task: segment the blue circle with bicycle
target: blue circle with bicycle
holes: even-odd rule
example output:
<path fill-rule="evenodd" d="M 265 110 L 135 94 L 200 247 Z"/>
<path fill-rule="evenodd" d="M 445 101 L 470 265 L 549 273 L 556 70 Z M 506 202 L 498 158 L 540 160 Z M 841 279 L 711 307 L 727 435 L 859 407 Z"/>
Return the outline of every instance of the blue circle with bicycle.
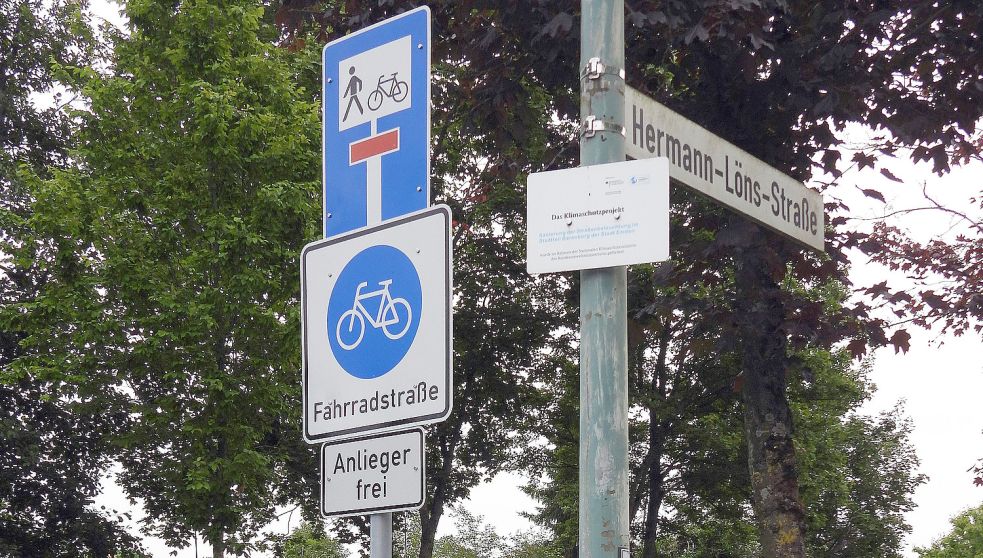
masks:
<path fill-rule="evenodd" d="M 339 275 L 329 299 L 327 314 L 327 333 L 333 354 L 341 366 L 351 375 L 363 379 L 377 378 L 392 370 L 404 357 L 413 343 L 418 327 L 422 305 L 422 291 L 419 276 L 411 260 L 399 249 L 386 245 L 377 245 L 362 250 L 349 261 Z"/>

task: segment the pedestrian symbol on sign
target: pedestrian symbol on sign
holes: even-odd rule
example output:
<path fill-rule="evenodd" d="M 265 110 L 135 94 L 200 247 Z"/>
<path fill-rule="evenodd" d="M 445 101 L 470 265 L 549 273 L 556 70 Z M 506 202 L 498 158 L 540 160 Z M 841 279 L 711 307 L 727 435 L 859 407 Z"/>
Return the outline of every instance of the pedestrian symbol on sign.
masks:
<path fill-rule="evenodd" d="M 349 98 L 348 104 L 342 120 L 347 120 L 353 103 L 357 106 L 360 115 L 365 113 L 358 98 L 358 94 L 362 88 L 362 82 L 355 74 L 355 67 L 351 66 L 348 73 L 352 76 L 343 96 Z"/>
<path fill-rule="evenodd" d="M 384 375 L 399 363 L 412 345 L 421 316 L 422 290 L 419 276 L 413 263 L 403 252 L 393 246 L 377 245 L 362 250 L 345 265 L 331 293 L 327 310 L 327 326 L 328 340 L 334 357 L 345 371 L 356 378 L 369 379 Z"/>

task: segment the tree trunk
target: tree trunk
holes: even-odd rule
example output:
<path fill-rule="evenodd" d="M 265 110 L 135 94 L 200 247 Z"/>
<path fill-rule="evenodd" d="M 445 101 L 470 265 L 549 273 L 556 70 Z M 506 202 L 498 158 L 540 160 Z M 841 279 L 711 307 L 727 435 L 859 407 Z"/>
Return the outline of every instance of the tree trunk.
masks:
<path fill-rule="evenodd" d="M 764 558 L 804 558 L 805 515 L 798 488 L 798 470 L 792 435 L 793 429 L 791 413 L 786 395 L 787 362 L 785 333 L 782 329 L 784 314 L 780 288 L 769 271 L 775 269 L 778 256 L 767 252 L 770 248 L 760 245 L 738 254 L 736 274 L 737 299 L 736 308 L 744 379 L 742 392 L 745 414 L 745 426 L 752 493 L 752 503 L 757 519 Z"/>
<path fill-rule="evenodd" d="M 421 531 L 419 558 L 432 558 L 437 528 L 443 513 L 449 487 L 449 482 L 453 469 L 453 459 L 456 446 L 460 438 L 460 430 L 455 430 L 450 433 L 439 434 L 435 437 L 441 456 L 441 467 L 433 482 L 434 489 L 432 498 L 420 509 Z"/>
<path fill-rule="evenodd" d="M 654 558 L 658 555 L 656 541 L 658 534 L 660 512 L 665 493 L 664 479 L 662 465 L 665 443 L 665 430 L 662 426 L 662 414 L 666 410 L 657 408 L 666 404 L 667 357 L 672 333 L 668 318 L 663 325 L 659 339 L 657 361 L 650 386 L 648 439 L 650 456 L 646 473 L 648 486 L 648 501 L 643 538 L 643 549 L 642 558 Z"/>
<path fill-rule="evenodd" d="M 220 534 L 219 540 L 212 543 L 212 558 L 225 558 L 225 547 L 224 538 Z"/>
<path fill-rule="evenodd" d="M 421 534 L 419 554 L 419 558 L 431 558 L 434 550 L 436 530 L 443 511 L 443 505 L 438 506 L 434 505 L 420 509 L 421 519 Z"/>
<path fill-rule="evenodd" d="M 630 317 L 627 321 L 628 331 L 628 367 L 631 404 L 636 401 L 650 410 L 650 418 L 651 414 L 650 390 L 651 380 L 646 377 L 645 358 L 648 345 L 644 327 L 638 322 Z M 629 493 L 629 519 L 634 521 L 648 492 L 648 478 L 645 472 L 653 458 L 650 446 L 646 451 L 646 455 L 639 467 L 638 472 L 630 474 Z"/>
<path fill-rule="evenodd" d="M 659 524 L 659 515 L 664 495 L 663 476 L 661 471 L 663 447 L 663 439 L 661 430 L 658 426 L 658 421 L 651 421 L 649 429 L 651 450 L 654 456 L 647 472 L 649 488 L 649 493 L 644 532 L 644 542 L 642 558 L 655 558 L 657 554 L 656 542 Z"/>

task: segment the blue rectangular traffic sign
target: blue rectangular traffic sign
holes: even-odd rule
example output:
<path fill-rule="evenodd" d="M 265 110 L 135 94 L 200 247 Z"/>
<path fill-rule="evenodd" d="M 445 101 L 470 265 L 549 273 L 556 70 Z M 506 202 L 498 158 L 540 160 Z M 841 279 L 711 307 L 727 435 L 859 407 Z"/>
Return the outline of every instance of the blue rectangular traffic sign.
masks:
<path fill-rule="evenodd" d="M 325 237 L 329 237 L 429 207 L 430 113 L 430 11 L 425 6 L 404 13 L 327 44 L 323 52 L 323 220 Z"/>

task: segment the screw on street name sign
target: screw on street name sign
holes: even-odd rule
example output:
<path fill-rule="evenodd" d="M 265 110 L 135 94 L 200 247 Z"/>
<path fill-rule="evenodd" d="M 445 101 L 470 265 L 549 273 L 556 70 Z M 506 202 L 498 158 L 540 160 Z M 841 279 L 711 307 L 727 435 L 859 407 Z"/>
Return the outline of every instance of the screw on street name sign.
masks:
<path fill-rule="evenodd" d="M 329 237 L 429 207 L 430 115 L 430 11 L 424 5 L 331 42 L 325 46 L 323 53 L 323 165 L 324 236 Z"/>
<path fill-rule="evenodd" d="M 385 434 L 379 434 L 348 440 L 323 443 L 321 451 L 321 513 L 325 518 L 361 514 L 412 510 L 421 508 L 425 495 L 425 468 L 424 431 L 418 427 L 407 431 Z"/>
<path fill-rule="evenodd" d="M 824 209 L 821 195 L 734 145 L 713 134 L 634 89 L 626 86 L 626 155 L 631 158 L 668 157 L 671 178 L 800 243 L 819 251 L 824 251 Z"/>
<path fill-rule="evenodd" d="M 371 431 L 391 431 L 408 426 L 443 421 L 450 414 L 452 402 L 451 363 L 451 279 L 450 208 L 440 205 L 366 228 L 309 244 L 303 250 L 301 260 L 301 316 L 303 352 L 303 435 L 308 442 L 349 437 Z"/>

